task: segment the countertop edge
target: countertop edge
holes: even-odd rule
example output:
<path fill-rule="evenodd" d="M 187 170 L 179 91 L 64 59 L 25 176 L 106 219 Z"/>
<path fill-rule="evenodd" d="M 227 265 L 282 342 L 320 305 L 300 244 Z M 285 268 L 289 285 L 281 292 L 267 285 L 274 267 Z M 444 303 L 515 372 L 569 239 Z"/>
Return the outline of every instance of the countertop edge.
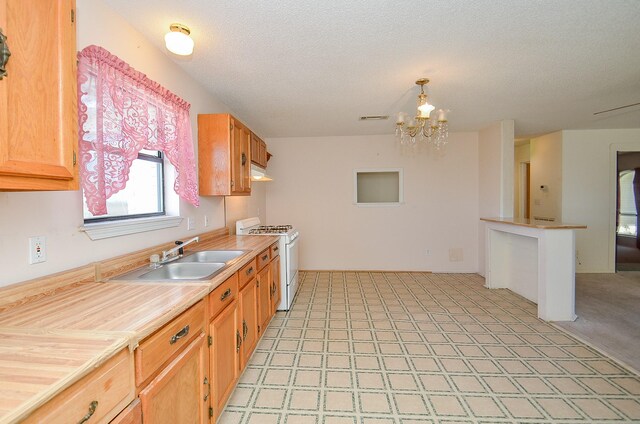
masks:
<path fill-rule="evenodd" d="M 574 229 L 584 229 L 589 228 L 585 225 L 578 224 L 560 223 L 542 221 L 539 221 L 534 223 L 528 222 L 523 222 L 516 220 L 512 218 L 501 218 L 485 217 L 481 217 L 480 220 L 482 221 L 524 227 L 551 230 Z"/>
<path fill-rule="evenodd" d="M 7 325 L 0 328 L 26 332 L 62 332 L 90 339 L 97 336 L 111 336 L 115 338 L 114 343 L 92 358 L 76 370 L 57 382 L 28 402 L 22 404 L 0 419 L 0 424 L 11 423 L 18 423 L 46 403 L 103 364 L 127 346 L 133 351 L 138 346 L 140 342 L 148 337 L 195 304 L 204 299 L 215 289 L 262 251 L 278 241 L 278 236 L 254 236 L 265 240 L 251 249 L 237 249 L 248 250 L 246 254 L 234 259 L 233 263 L 227 269 L 208 281 L 170 282 L 150 282 L 142 283 L 131 281 L 119 280 L 115 277 L 98 284 L 116 284 L 120 285 L 133 284 L 158 285 L 165 286 L 169 284 L 176 285 L 187 284 L 191 285 L 202 286 L 201 290 L 191 295 L 174 308 L 150 320 L 147 325 L 133 331 L 103 330 L 83 330 L 45 329 L 37 326 L 29 327 L 18 327 Z M 214 248 L 222 250 L 227 250 L 219 245 L 229 242 L 229 238 L 242 237 L 251 237 L 243 236 L 228 235 L 207 242 L 200 245 L 195 249 L 185 249 L 190 252 Z"/>
<path fill-rule="evenodd" d="M 108 332 L 89 333 L 88 331 L 80 331 L 74 330 L 71 334 L 89 339 L 101 335 L 114 337 L 114 342 L 99 353 L 87 361 L 80 367 L 76 371 L 72 372 L 64 378 L 53 384 L 46 390 L 38 394 L 28 402 L 19 405 L 15 410 L 0 418 L 0 424 L 16 424 L 22 421 L 39 408 L 105 363 L 123 349 L 129 347 L 132 351 L 131 340 L 126 333 Z M 15 330 L 15 327 L 6 327 L 2 330 Z M 56 333 L 52 330 L 46 330 L 54 334 Z M 30 330 L 26 328 L 26 333 Z"/>

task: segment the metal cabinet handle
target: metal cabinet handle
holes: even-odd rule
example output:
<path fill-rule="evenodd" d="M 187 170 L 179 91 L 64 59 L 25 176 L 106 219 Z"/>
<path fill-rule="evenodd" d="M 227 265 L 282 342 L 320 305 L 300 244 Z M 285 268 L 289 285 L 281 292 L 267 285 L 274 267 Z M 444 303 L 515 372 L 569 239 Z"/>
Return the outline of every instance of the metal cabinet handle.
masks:
<path fill-rule="evenodd" d="M 187 325 L 170 338 L 170 344 L 174 344 L 180 339 L 188 335 L 189 331 L 189 325 Z"/>
<path fill-rule="evenodd" d="M 82 424 L 86 422 L 92 417 L 96 410 L 98 405 L 98 401 L 95 401 L 95 400 L 90 403 L 88 412 L 87 413 L 78 423 L 78 424 Z"/>
<path fill-rule="evenodd" d="M 268 253 L 266 256 L 265 254 L 262 258 L 263 262 L 264 261 L 268 259 Z"/>
<path fill-rule="evenodd" d="M 211 386 L 207 377 L 205 377 L 203 383 L 203 385 L 207 385 L 208 387 L 208 391 L 205 395 L 203 399 L 205 401 L 207 401 L 209 397 L 211 390 Z"/>
<path fill-rule="evenodd" d="M 246 270 L 246 274 L 247 276 L 253 273 L 254 270 L 253 267 L 250 267 L 250 268 Z"/>
<path fill-rule="evenodd" d="M 279 247 L 277 246 L 275 246 L 273 250 L 275 251 L 279 251 Z"/>
<path fill-rule="evenodd" d="M 238 330 L 236 333 L 236 343 L 237 341 L 236 348 L 236 352 L 239 352 L 242 343 L 242 339 Z"/>
<path fill-rule="evenodd" d="M 242 153 L 241 158 L 241 164 L 243 167 L 246 163 L 247 159 L 247 157 L 245 153 Z"/>
<path fill-rule="evenodd" d="M 247 321 L 243 319 L 243 340 L 246 340 L 246 338 L 248 331 L 248 327 L 246 322 Z"/>
<path fill-rule="evenodd" d="M 231 288 L 229 288 L 221 295 L 220 300 L 223 301 L 228 297 L 231 295 Z"/>
<path fill-rule="evenodd" d="M 11 53 L 6 42 L 7 38 L 2 32 L 2 30 L 0 27 L 0 80 L 1 80 L 8 75 L 6 71 L 6 65 L 10 57 Z"/>

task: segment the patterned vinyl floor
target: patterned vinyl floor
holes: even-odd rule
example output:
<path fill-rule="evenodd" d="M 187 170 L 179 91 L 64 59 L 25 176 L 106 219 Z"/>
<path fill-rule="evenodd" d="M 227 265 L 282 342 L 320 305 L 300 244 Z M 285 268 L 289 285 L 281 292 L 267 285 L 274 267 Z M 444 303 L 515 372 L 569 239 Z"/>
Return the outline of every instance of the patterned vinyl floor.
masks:
<path fill-rule="evenodd" d="M 480 276 L 471 274 L 383 273 L 353 272 L 303 272 L 298 295 L 291 311 L 278 313 L 270 324 L 219 421 L 220 424 L 281 424 L 308 423 L 323 424 L 526 423 L 640 422 L 640 378 L 608 358 L 536 317 L 536 305 L 506 290 L 487 290 Z"/>

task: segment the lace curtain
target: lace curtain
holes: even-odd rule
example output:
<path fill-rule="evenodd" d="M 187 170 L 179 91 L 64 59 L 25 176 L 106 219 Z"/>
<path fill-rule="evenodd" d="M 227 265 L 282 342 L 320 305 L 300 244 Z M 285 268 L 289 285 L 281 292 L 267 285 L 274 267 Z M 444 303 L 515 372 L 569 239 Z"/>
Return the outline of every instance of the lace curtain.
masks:
<path fill-rule="evenodd" d="M 100 46 L 89 46 L 78 53 L 78 101 L 80 150 L 80 169 L 81 183 L 89 211 L 95 216 L 107 214 L 106 200 L 125 187 L 128 180 L 130 167 L 142 149 L 162 151 L 176 170 L 174 189 L 181 198 L 195 206 L 199 205 L 196 169 L 189 115 L 190 104 L 152 80 Z"/>

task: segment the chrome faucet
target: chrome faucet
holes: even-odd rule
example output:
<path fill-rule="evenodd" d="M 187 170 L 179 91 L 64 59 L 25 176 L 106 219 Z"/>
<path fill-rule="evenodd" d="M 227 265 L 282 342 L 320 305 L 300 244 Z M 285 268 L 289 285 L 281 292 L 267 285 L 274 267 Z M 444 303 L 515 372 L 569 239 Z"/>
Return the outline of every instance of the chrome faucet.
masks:
<path fill-rule="evenodd" d="M 183 254 L 183 248 L 188 245 L 194 242 L 199 242 L 199 237 L 195 237 L 191 239 L 184 242 L 176 241 L 177 246 L 166 251 L 162 251 L 162 255 L 159 264 L 165 264 L 171 262 L 180 258 Z"/>

